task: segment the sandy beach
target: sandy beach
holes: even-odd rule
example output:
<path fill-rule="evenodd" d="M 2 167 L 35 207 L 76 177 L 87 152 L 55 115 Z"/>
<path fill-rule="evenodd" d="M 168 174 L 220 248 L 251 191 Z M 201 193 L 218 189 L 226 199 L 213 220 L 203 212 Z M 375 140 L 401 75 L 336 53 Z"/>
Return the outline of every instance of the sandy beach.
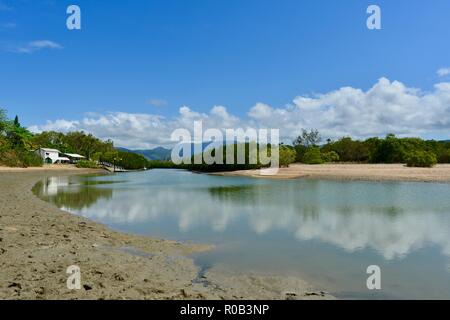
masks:
<path fill-rule="evenodd" d="M 286 168 L 280 168 L 277 174 L 273 176 L 260 176 L 260 170 L 245 170 L 214 174 L 216 175 L 239 176 L 246 176 L 258 178 L 285 179 L 299 179 L 297 178 L 322 179 L 353 180 L 384 181 L 404 181 L 427 182 L 435 182 L 450 183 L 450 164 L 441 164 L 431 168 L 410 168 L 402 164 L 333 164 L 315 165 L 293 164 Z"/>
<path fill-rule="evenodd" d="M 63 211 L 37 198 L 31 191 L 36 182 L 46 176 L 94 173 L 104 173 L 103 171 L 79 169 L 72 167 L 50 166 L 42 168 L 21 169 L 0 167 L 0 299 L 267 299 L 332 299 L 333 297 L 313 287 L 302 279 L 269 275 L 231 272 L 218 266 L 200 273 L 200 269 L 188 255 L 213 248 L 208 245 L 180 243 L 175 241 L 130 235 L 111 230 L 105 226 Z M 80 266 L 82 288 L 78 290 L 69 290 L 66 285 L 67 278 L 66 269 L 72 265 Z"/>

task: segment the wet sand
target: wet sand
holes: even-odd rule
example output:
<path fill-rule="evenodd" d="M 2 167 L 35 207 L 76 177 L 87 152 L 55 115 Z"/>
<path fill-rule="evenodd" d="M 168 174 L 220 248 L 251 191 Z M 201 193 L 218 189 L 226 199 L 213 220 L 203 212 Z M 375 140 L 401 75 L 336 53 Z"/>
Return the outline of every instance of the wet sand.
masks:
<path fill-rule="evenodd" d="M 72 167 L 50 166 L 42 168 L 16 169 L 0 167 L 0 299 L 332 299 L 333 297 L 316 289 L 301 279 L 253 273 L 231 273 L 223 268 L 215 267 L 202 273 L 188 254 L 213 249 L 208 245 L 182 243 L 175 241 L 130 235 L 110 230 L 106 226 L 60 210 L 51 204 L 43 201 L 34 196 L 31 190 L 35 183 L 46 176 L 94 173 L 104 173 L 104 171 L 96 170 L 77 169 Z M 82 286 L 80 290 L 69 290 L 66 284 L 67 278 L 66 269 L 72 265 L 78 265 L 81 270 L 81 282 Z"/>
<path fill-rule="evenodd" d="M 293 164 L 286 168 L 280 168 L 277 174 L 273 176 L 260 176 L 260 170 L 245 170 L 214 174 L 216 175 L 237 176 L 246 176 L 258 178 L 283 179 L 299 179 L 297 178 L 322 179 L 353 180 L 384 181 L 405 181 L 428 182 L 435 182 L 450 183 L 450 164 L 441 164 L 431 168 L 410 168 L 401 164 L 331 164 L 315 165 Z"/>

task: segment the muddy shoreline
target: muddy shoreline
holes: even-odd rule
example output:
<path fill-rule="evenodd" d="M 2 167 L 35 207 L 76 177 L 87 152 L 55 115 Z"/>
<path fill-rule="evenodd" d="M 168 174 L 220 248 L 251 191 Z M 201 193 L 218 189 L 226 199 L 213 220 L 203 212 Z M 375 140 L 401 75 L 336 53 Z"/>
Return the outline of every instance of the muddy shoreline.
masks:
<path fill-rule="evenodd" d="M 103 225 L 63 211 L 37 198 L 30 189 L 41 179 L 47 176 L 98 173 L 104 173 L 104 171 L 57 167 L 44 169 L 16 169 L 0 168 L 0 275 L 0 299 L 332 299 L 333 297 L 313 287 L 301 279 L 253 273 L 232 273 L 218 266 L 203 272 L 188 255 L 212 249 L 210 245 L 190 244 L 167 240 L 126 234 L 111 230 Z M 69 290 L 66 284 L 67 278 L 66 269 L 73 264 L 80 267 L 82 288 L 78 290 Z M 145 254 L 135 254 L 136 250 Z"/>

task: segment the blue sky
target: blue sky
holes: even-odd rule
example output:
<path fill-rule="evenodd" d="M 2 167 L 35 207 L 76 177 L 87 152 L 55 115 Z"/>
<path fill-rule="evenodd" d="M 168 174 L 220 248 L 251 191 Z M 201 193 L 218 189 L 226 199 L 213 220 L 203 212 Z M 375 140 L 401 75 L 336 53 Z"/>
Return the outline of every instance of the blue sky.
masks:
<path fill-rule="evenodd" d="M 447 88 L 435 89 L 436 84 L 450 82 L 447 72 L 436 73 L 450 67 L 450 0 L 347 1 L 253 0 L 145 0 L 127 2 L 92 0 L 65 1 L 61 0 L 0 0 L 0 107 L 6 108 L 11 116 L 19 114 L 24 125 L 37 127 L 63 119 L 87 130 L 91 129 L 83 119 L 117 121 L 117 115 L 147 115 L 146 121 L 174 121 L 180 117 L 180 107 L 187 106 L 192 113 L 209 115 L 213 106 L 224 106 L 226 113 L 248 123 L 262 116 L 248 117 L 259 102 L 275 111 L 292 110 L 296 97 L 315 97 L 332 93 L 344 86 L 367 92 L 379 84 L 379 78 L 388 79 L 388 89 L 396 81 L 408 88 L 417 88 L 422 93 L 415 93 L 420 100 L 427 94 L 440 96 L 441 101 L 436 110 L 447 116 Z M 417 132 L 424 137 L 446 138 L 447 122 L 441 122 L 418 128 L 415 121 L 407 131 L 404 123 L 391 127 L 391 120 L 384 120 L 376 125 L 406 134 Z M 66 7 L 71 4 L 78 4 L 82 11 L 82 31 L 69 31 L 66 27 Z M 368 4 L 378 4 L 382 11 L 382 30 L 368 30 L 366 26 Z M 367 134 L 384 134 L 382 128 L 368 132 L 347 132 L 361 137 Z M 299 114 L 296 123 L 291 125 L 317 125 L 312 120 L 302 120 Z M 328 123 L 325 132 L 347 133 Z M 133 146 L 145 146 L 146 138 L 142 137 Z M 154 144 L 162 143 L 162 138 L 148 142 Z M 327 101 L 322 101 L 319 108 L 327 108 Z M 100 136 L 109 137 L 110 133 L 99 131 Z"/>

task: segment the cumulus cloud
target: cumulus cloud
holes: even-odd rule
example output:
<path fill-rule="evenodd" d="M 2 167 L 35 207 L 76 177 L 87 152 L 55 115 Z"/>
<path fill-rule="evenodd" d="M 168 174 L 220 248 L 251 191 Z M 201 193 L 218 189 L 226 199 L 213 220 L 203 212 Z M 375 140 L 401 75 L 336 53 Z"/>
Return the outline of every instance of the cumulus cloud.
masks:
<path fill-rule="evenodd" d="M 289 132 L 298 133 L 299 127 L 312 128 L 318 128 L 325 137 L 339 137 L 349 135 L 359 138 L 364 138 L 370 136 L 382 136 L 389 133 L 418 136 L 424 134 L 437 134 L 450 127 L 450 83 L 444 83 L 436 84 L 432 92 L 423 92 L 414 88 L 409 88 L 400 82 L 381 78 L 373 87 L 366 91 L 350 87 L 344 87 L 328 93 L 311 96 L 297 96 L 291 105 L 284 108 L 254 107 L 249 115 L 260 125 L 278 127 L 283 130 L 282 135 L 287 136 Z"/>
<path fill-rule="evenodd" d="M 35 125 L 28 128 L 29 130 L 33 132 L 52 131 L 59 131 L 66 132 L 73 131 L 78 129 L 80 125 L 80 121 L 69 121 L 62 119 L 54 121 L 47 121 L 47 123 L 43 125 L 39 126 L 35 126 Z"/>
<path fill-rule="evenodd" d="M 440 77 L 444 77 L 445 76 L 450 75 L 450 68 L 440 68 L 437 72 L 437 73 Z"/>
<path fill-rule="evenodd" d="M 204 128 L 232 129 L 243 128 L 269 128 L 280 129 L 280 135 L 283 141 L 290 142 L 299 134 L 302 128 L 317 128 L 325 138 L 339 138 L 343 136 L 362 138 L 373 136 L 383 136 L 389 133 L 394 133 L 401 136 L 447 136 L 450 128 L 450 83 L 438 83 L 428 92 L 409 87 L 398 81 L 391 81 L 386 78 L 381 78 L 369 89 L 365 91 L 359 88 L 345 87 L 327 93 L 311 95 L 302 95 L 294 98 L 291 104 L 281 107 L 275 107 L 259 102 L 249 110 L 243 118 L 232 114 L 223 106 L 215 106 L 207 113 L 198 112 L 186 106 L 182 106 L 175 117 L 168 118 L 152 114 L 137 114 L 121 112 L 112 112 L 102 115 L 87 115 L 81 120 L 59 120 L 31 127 L 32 131 L 55 130 L 68 131 L 77 129 L 91 132 L 99 137 L 113 139 L 118 146 L 145 148 L 160 145 L 169 146 L 174 143 L 170 140 L 171 133 L 179 127 L 193 131 L 193 122 L 201 120 Z"/>
<path fill-rule="evenodd" d="M 62 49 L 63 47 L 59 44 L 53 41 L 47 40 L 39 40 L 35 41 L 31 41 L 24 45 L 11 48 L 10 47 L 10 51 L 18 53 L 27 53 L 27 54 L 31 53 L 45 49 Z"/>
<path fill-rule="evenodd" d="M 251 108 L 248 114 L 250 117 L 257 120 L 270 119 L 272 115 L 272 108 L 269 106 L 265 104 L 261 103 L 257 103 L 254 107 Z"/>

